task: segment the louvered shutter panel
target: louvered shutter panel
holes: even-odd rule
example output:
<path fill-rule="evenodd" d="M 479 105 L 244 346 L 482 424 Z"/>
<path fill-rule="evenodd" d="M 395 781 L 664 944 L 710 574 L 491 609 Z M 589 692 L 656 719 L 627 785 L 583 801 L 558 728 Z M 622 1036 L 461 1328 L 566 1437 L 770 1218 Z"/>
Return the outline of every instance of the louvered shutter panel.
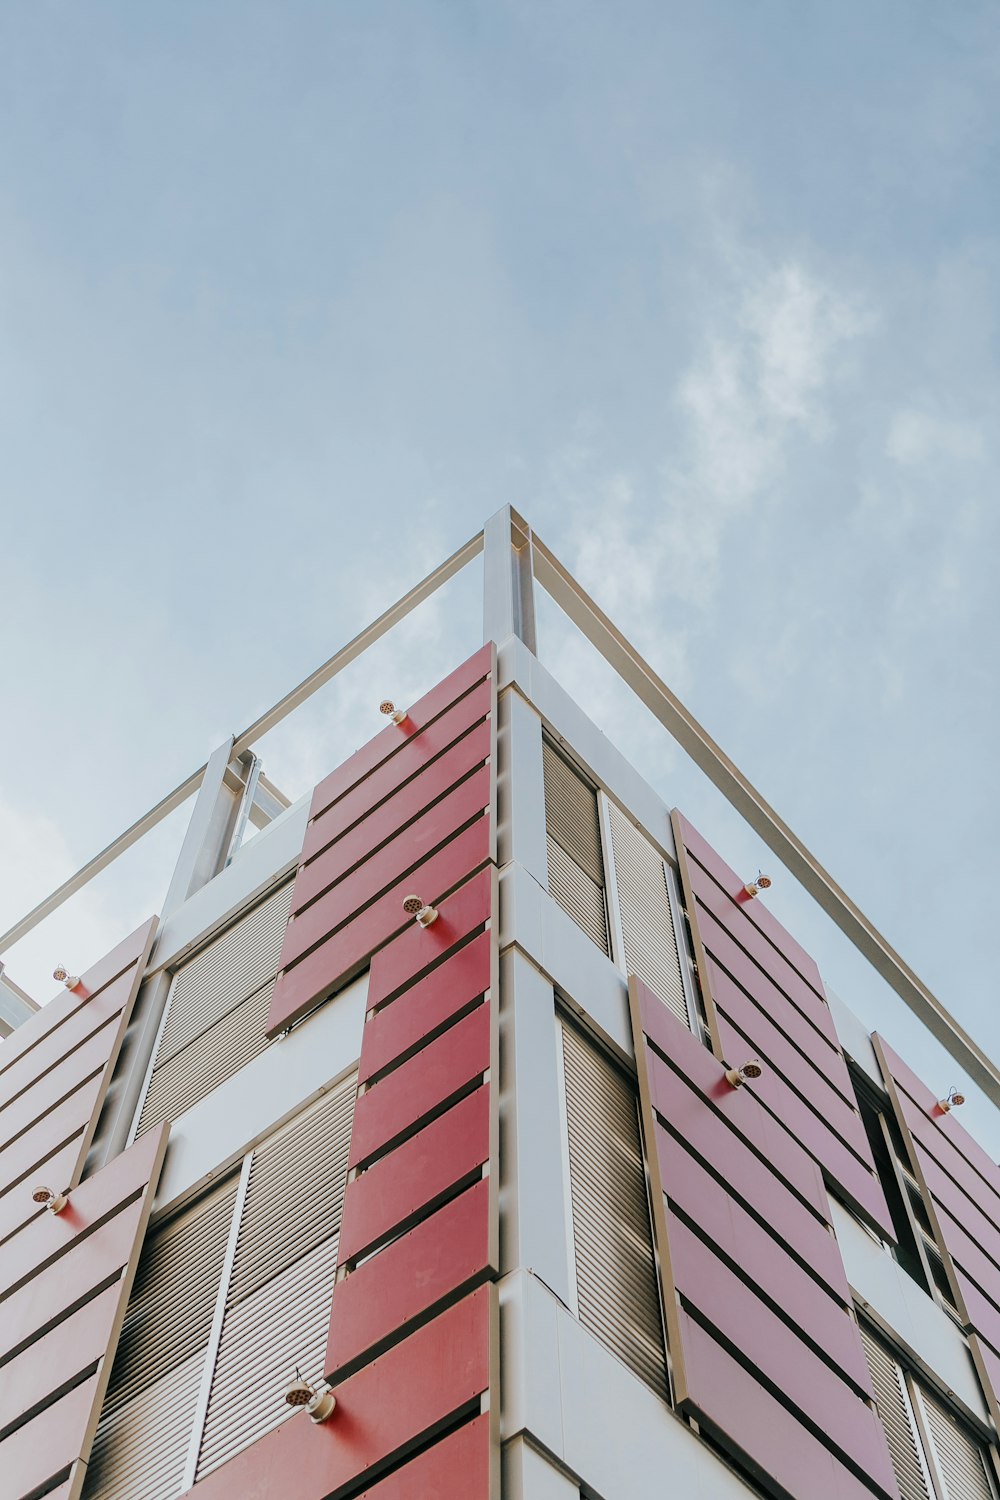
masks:
<path fill-rule="evenodd" d="M 994 1500 L 995 1490 L 987 1476 L 986 1456 L 981 1446 L 944 1407 L 938 1400 L 921 1386 L 917 1392 L 929 1434 L 938 1475 L 943 1482 L 945 1500 Z"/>
<path fill-rule="evenodd" d="M 925 1466 L 902 1370 L 887 1349 L 862 1325 L 859 1330 L 871 1373 L 878 1413 L 887 1441 L 902 1500 L 935 1500 Z"/>
<path fill-rule="evenodd" d="M 664 862 L 658 851 L 613 804 L 609 803 L 609 819 L 626 970 L 643 981 L 686 1026 L 690 1022 Z"/>
<path fill-rule="evenodd" d="M 250 910 L 177 970 L 171 986 L 167 1012 L 137 1131 L 139 1135 L 164 1119 L 174 1119 L 263 1051 L 268 1043 L 265 1026 L 292 896 L 292 882 L 288 882 Z"/>
<path fill-rule="evenodd" d="M 180 1493 L 193 1420 L 236 1198 L 236 1184 L 234 1180 L 151 1236 L 142 1254 L 116 1352 L 113 1369 L 88 1467 L 85 1495 L 88 1500 L 171 1500 Z"/>
<path fill-rule="evenodd" d="M 220 1347 L 215 1367 L 197 1474 L 199 1479 L 294 1413 L 282 1400 L 297 1365 L 314 1384 L 322 1374 L 335 1276 L 337 1243 L 345 1190 L 356 1083 L 355 1074 L 254 1152 L 227 1297 Z"/>
<path fill-rule="evenodd" d="M 604 874 L 597 797 L 595 790 L 563 759 L 547 741 L 543 741 L 543 764 L 550 893 L 562 908 L 606 954 L 610 952 L 608 937 L 604 885 Z"/>
<path fill-rule="evenodd" d="M 667 1389 L 662 1324 L 635 1092 L 616 1068 L 569 1024 L 562 1022 L 562 1033 L 572 1212 L 579 1320 L 661 1396 Z"/>

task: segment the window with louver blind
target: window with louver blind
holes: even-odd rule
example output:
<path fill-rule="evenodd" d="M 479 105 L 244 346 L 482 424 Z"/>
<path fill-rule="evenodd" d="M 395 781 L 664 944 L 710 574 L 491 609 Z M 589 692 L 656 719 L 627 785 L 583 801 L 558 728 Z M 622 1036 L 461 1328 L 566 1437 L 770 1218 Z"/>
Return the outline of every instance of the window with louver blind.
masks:
<path fill-rule="evenodd" d="M 563 909 L 606 954 L 610 953 L 605 898 L 605 881 L 597 793 L 546 739 L 543 743 L 543 766 L 550 893 Z"/>
<path fill-rule="evenodd" d="M 297 1367 L 315 1383 L 322 1374 L 336 1266 L 336 1252 L 346 1181 L 357 1076 L 352 1074 L 246 1156 L 240 1176 L 154 1234 L 143 1251 L 93 1449 L 85 1494 L 86 1500 L 172 1500 L 199 1479 L 294 1413 L 282 1399 Z"/>
<path fill-rule="evenodd" d="M 265 1026 L 292 895 L 292 882 L 287 882 L 250 910 L 185 963 L 174 974 L 136 1134 L 140 1135 L 164 1119 L 174 1119 L 263 1051 L 268 1044 Z"/>
<path fill-rule="evenodd" d="M 862 1324 L 860 1331 L 873 1382 L 878 1413 L 884 1429 L 902 1500 L 996 1500 L 997 1493 L 988 1450 L 931 1392 L 902 1367 L 893 1354 L 871 1330 Z"/>
<path fill-rule="evenodd" d="M 634 1087 L 591 1042 L 565 1021 L 560 1021 L 562 1044 L 576 1289 L 580 1322 L 662 1397 L 667 1395 L 664 1341 L 644 1166 L 639 1133 L 637 1101 Z"/>
<path fill-rule="evenodd" d="M 609 800 L 608 812 L 625 971 L 640 978 L 685 1025 L 691 1025 L 668 886 L 668 872 L 661 855 L 636 827 Z"/>

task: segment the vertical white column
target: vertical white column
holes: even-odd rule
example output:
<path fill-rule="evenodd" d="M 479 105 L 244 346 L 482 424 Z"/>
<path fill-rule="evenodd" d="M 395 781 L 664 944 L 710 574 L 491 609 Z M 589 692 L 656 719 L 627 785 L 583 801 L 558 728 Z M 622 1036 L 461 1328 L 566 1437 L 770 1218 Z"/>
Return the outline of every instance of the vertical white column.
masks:
<path fill-rule="evenodd" d="M 507 505 L 490 518 L 484 528 L 484 640 L 500 643 L 512 635 L 518 637 L 532 652 L 536 653 L 536 638 L 530 528 Z"/>
<path fill-rule="evenodd" d="M 191 894 L 212 879 L 221 866 L 228 850 L 233 821 L 240 797 L 226 785 L 226 775 L 232 755 L 234 741 L 232 737 L 216 748 L 208 761 L 194 805 L 186 833 L 163 905 L 162 916 L 166 918 L 184 903 Z"/>
<path fill-rule="evenodd" d="M 514 861 L 527 870 L 544 890 L 548 879 L 541 720 L 536 710 L 513 689 L 502 690 L 499 704 L 498 831 L 498 856 L 501 867 Z"/>

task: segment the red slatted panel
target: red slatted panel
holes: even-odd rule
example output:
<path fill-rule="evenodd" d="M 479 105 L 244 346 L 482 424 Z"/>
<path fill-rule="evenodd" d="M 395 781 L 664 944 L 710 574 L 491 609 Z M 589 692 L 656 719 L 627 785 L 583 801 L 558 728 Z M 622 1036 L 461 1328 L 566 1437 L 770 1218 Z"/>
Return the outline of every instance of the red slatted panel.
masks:
<path fill-rule="evenodd" d="M 455 1417 L 475 1407 L 489 1387 L 496 1325 L 491 1305 L 494 1289 L 483 1286 L 399 1343 L 337 1387 L 338 1407 L 329 1422 L 315 1426 L 304 1414 L 291 1419 L 204 1478 L 191 1493 L 202 1500 L 323 1500 L 347 1489 L 366 1472 L 392 1460 Z M 485 1500 L 486 1490 L 459 1491 L 464 1500 Z M 290 1496 L 290 1476 L 295 1484 Z"/>
<path fill-rule="evenodd" d="M 370 1012 L 381 1006 L 405 987 L 415 986 L 431 965 L 442 960 L 454 947 L 490 920 L 495 899 L 492 872 L 484 870 L 452 893 L 440 907 L 438 920 L 429 928 L 422 929 L 410 920 L 402 932 L 373 958 L 367 1004 Z"/>
<path fill-rule="evenodd" d="M 273 991 L 267 1029 L 270 1035 L 285 1028 L 328 991 L 357 971 L 372 953 L 405 928 L 417 926 L 402 910 L 402 900 L 412 890 L 436 906 L 450 890 L 490 860 L 492 843 L 490 819 L 483 817 L 458 835 L 352 920 L 280 976 Z M 441 920 L 427 931 L 434 933 Z"/>
<path fill-rule="evenodd" d="M 321 782 L 314 792 L 310 815 L 313 820 L 386 761 L 400 752 L 453 704 L 493 672 L 494 648 L 491 642 L 482 648 L 409 709 L 407 720 L 401 726 L 389 725 Z"/>
<path fill-rule="evenodd" d="M 21 1182 L 60 1146 L 72 1137 L 83 1139 L 81 1135 L 92 1122 L 104 1093 L 104 1075 L 98 1075 L 87 1082 L 8 1146 L 0 1152 L 0 1192 L 22 1191 Z"/>
<path fill-rule="evenodd" d="M 158 919 L 154 917 L 145 923 L 81 976 L 81 984 L 72 991 L 62 989 L 56 997 L 11 1034 L 0 1047 L 0 1077 L 14 1062 L 51 1036 L 56 1056 L 61 1056 L 64 1048 L 54 1035 L 58 1028 L 83 1006 L 91 1002 L 99 992 L 120 974 L 137 962 L 143 966 L 151 946 Z M 32 1073 L 37 1076 L 45 1069 L 32 1064 Z"/>
<path fill-rule="evenodd" d="M 339 1244 L 339 1264 L 347 1264 L 483 1166 L 490 1156 L 490 1110 L 489 1087 L 485 1085 L 420 1131 L 350 1184 L 346 1195 Z"/>
<path fill-rule="evenodd" d="M 130 999 L 135 976 L 131 968 L 120 975 L 89 1000 L 80 1004 L 55 1032 L 47 1034 L 43 1044 L 24 1054 L 0 1076 L 0 1111 L 15 1100 L 22 1098 L 24 1091 L 39 1084 L 49 1072 L 124 1009 Z M 0 1123 L 5 1116 L 0 1112 Z"/>
<path fill-rule="evenodd" d="M 420 841 L 430 848 L 429 841 L 438 842 L 432 832 L 424 833 L 422 825 L 429 820 L 429 810 L 448 794 L 457 795 L 452 789 L 491 756 L 492 724 L 485 720 L 446 753 L 387 800 L 376 807 L 355 827 L 327 846 L 300 870 L 295 886 L 294 909 L 300 911 L 358 866 L 371 858 L 373 850 L 392 839 L 411 839 L 420 856 Z M 482 805 L 489 800 L 489 781 L 486 777 Z"/>
<path fill-rule="evenodd" d="M 679 1319 L 685 1354 L 683 1372 L 684 1386 L 678 1388 L 679 1404 L 698 1415 L 699 1422 L 737 1453 L 765 1486 L 776 1483 L 785 1494 L 806 1500 L 871 1500 L 873 1490 L 855 1475 L 745 1368 L 710 1337 L 699 1325 L 682 1312 Z M 883 1491 L 894 1500 L 898 1500 L 898 1491 L 889 1469 Z"/>
<path fill-rule="evenodd" d="M 489 1275 L 489 1183 L 482 1179 L 336 1284 L 327 1356 L 327 1376 L 333 1380 L 406 1332 L 410 1324 L 446 1298 L 456 1296 Z"/>
<path fill-rule="evenodd" d="M 11 1142 L 47 1114 L 84 1083 L 103 1070 L 114 1042 L 114 1019 L 63 1059 L 16 1099 L 0 1112 L 0 1135 L 6 1144 Z"/>
<path fill-rule="evenodd" d="M 298 879 L 293 904 L 294 914 L 287 927 L 281 955 L 281 968 L 287 969 L 308 950 L 351 920 L 361 907 L 370 903 L 428 856 L 454 838 L 455 833 L 486 810 L 490 795 L 490 772 L 485 766 L 380 848 L 348 880 L 340 883 L 303 910 L 298 905 Z M 371 831 L 374 837 L 389 830 L 385 825 Z M 335 868 L 332 856 L 340 846 L 336 844 L 330 852 L 329 868 Z M 328 855 L 322 855 L 318 864 L 327 869 Z"/>
<path fill-rule="evenodd" d="M 490 712 L 493 698 L 491 683 L 486 679 L 416 737 L 407 738 L 398 753 L 320 814 L 312 813 L 302 853 L 303 862 L 309 862 L 322 850 L 435 760 Z"/>
<path fill-rule="evenodd" d="M 487 1001 L 410 1059 L 358 1097 L 354 1115 L 349 1166 L 356 1168 L 405 1135 L 412 1132 L 425 1118 L 465 1092 L 489 1069 L 491 1046 L 491 1007 Z"/>
<path fill-rule="evenodd" d="M 747 917 L 796 968 L 809 985 L 821 996 L 825 993 L 819 969 L 813 960 L 774 916 L 762 901 L 756 900 L 740 904 Z M 684 817 L 679 815 L 685 846 L 691 855 L 723 890 L 738 902 L 745 883 Z"/>
<path fill-rule="evenodd" d="M 380 1483 L 362 1493 L 358 1500 L 468 1500 L 489 1494 L 491 1452 L 489 1418 L 485 1414 L 470 1421 L 426 1450 Z"/>
<path fill-rule="evenodd" d="M 411 987 L 392 1005 L 370 1013 L 365 1030 L 359 1082 L 365 1083 L 399 1058 L 404 1057 L 426 1041 L 432 1040 L 438 1031 L 486 993 L 490 986 L 491 935 L 485 931 Z M 372 992 L 384 955 L 391 953 L 391 945 L 373 958 L 368 1004 L 372 1005 Z"/>
<path fill-rule="evenodd" d="M 882 1428 L 866 1401 L 871 1385 L 857 1327 L 847 1312 L 852 1299 L 836 1241 L 827 1228 L 829 1209 L 817 1164 L 753 1097 L 750 1086 L 734 1091 L 724 1078 L 724 1066 L 634 977 L 629 986 L 645 1140 L 654 1178 L 661 1190 L 653 1205 L 677 1399 L 770 1488 L 796 1500 L 875 1493 L 896 1500 L 897 1490 Z M 868 1476 L 868 1488 L 852 1478 L 854 1472 Z"/>
<path fill-rule="evenodd" d="M 673 824 L 681 835 L 678 852 L 689 897 L 689 917 L 704 958 L 703 991 L 713 1045 L 720 1060 L 737 1067 L 750 1056 L 759 1055 L 765 1070 L 754 1092 L 860 1211 L 888 1239 L 895 1240 L 892 1220 L 852 1090 L 849 1074 L 816 964 L 767 910 L 761 898 L 746 899 L 742 881 L 678 813 Z"/>

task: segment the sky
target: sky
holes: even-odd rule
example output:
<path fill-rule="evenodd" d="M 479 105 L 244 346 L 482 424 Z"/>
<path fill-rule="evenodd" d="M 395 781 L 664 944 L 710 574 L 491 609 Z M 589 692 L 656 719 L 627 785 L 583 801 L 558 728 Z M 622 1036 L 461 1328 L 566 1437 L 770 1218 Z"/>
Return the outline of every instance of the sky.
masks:
<path fill-rule="evenodd" d="M 0 502 L 3 525 L 0 780 L 0 929 L 8 926 L 509 502 L 527 518 L 868 916 L 979 1042 L 1000 1053 L 994 950 L 997 694 L 1000 412 L 1000 5 L 726 0 L 499 0 L 161 4 L 36 2 L 0 6 Z M 295 797 L 379 726 L 370 700 L 413 693 L 450 669 L 480 638 L 476 567 L 262 747 L 267 775 Z M 552 606 L 542 606 L 540 654 L 670 803 L 684 806 L 733 863 L 773 864 L 644 712 L 628 706 Z M 10 975 L 45 1001 L 55 960 L 81 967 L 161 903 L 186 810 L 6 958 Z M 772 906 L 812 942 L 831 987 L 857 1005 L 871 979 L 778 870 Z M 904 1056 L 921 1045 L 901 1005 L 883 995 L 870 1003 L 901 1029 Z"/>

